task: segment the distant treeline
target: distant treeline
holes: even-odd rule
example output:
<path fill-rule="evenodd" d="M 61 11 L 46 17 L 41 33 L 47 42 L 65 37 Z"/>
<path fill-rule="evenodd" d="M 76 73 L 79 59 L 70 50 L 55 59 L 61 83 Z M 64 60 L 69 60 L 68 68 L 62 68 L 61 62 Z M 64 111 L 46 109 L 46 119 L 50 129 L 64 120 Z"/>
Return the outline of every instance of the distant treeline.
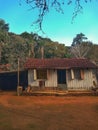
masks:
<path fill-rule="evenodd" d="M 18 57 L 20 60 L 20 65 L 22 69 L 24 64 L 24 63 L 27 58 L 62 58 L 69 58 L 74 57 L 76 56 L 71 53 L 71 47 L 73 47 L 74 46 L 67 47 L 66 44 L 61 44 L 57 42 L 53 42 L 52 40 L 48 38 L 44 38 L 40 36 L 37 35 L 39 34 L 24 32 L 22 34 L 18 35 L 14 33 L 10 32 L 9 31 L 9 24 L 6 24 L 4 20 L 0 19 L 0 63 L 3 64 L 10 64 L 10 70 L 16 70 L 17 68 L 17 63 Z M 92 47 L 90 44 L 90 49 L 89 51 L 85 57 L 90 59 L 98 61 L 98 45 L 94 44 L 92 44 Z M 67 42 L 66 40 L 65 42 Z"/>

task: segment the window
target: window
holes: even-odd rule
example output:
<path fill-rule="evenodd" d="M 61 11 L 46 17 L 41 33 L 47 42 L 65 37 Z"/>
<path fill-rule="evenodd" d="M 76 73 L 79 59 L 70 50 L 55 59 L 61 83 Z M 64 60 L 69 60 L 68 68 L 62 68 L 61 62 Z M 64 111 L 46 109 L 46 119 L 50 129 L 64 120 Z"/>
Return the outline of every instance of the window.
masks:
<path fill-rule="evenodd" d="M 75 79 L 79 79 L 77 80 L 81 79 L 81 76 L 80 69 L 75 69 L 74 71 Z"/>
<path fill-rule="evenodd" d="M 76 69 L 74 70 L 75 78 L 75 79 L 79 79 L 84 80 L 84 70 L 83 69 L 79 70 L 81 69 Z"/>
<path fill-rule="evenodd" d="M 47 70 L 44 70 L 41 69 L 37 70 L 37 79 L 47 79 Z"/>
<path fill-rule="evenodd" d="M 81 69 L 73 69 L 75 70 L 72 69 L 70 70 L 68 70 L 68 80 L 72 80 L 76 79 L 80 80 L 84 80 L 84 70 L 83 69 L 79 70 Z"/>

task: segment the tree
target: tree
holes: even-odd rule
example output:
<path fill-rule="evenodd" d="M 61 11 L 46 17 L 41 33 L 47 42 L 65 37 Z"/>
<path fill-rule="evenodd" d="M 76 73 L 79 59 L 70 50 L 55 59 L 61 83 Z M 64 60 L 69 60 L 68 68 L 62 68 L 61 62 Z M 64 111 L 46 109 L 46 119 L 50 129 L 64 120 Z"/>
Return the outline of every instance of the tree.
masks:
<path fill-rule="evenodd" d="M 65 0 L 67 1 L 61 0 L 25 0 L 26 3 L 30 6 L 31 10 L 37 9 L 38 11 L 38 17 L 34 23 L 35 24 L 37 24 L 40 30 L 41 29 L 42 31 L 42 24 L 44 17 L 51 9 L 53 7 L 57 12 L 64 13 L 64 12 L 63 8 L 65 4 L 70 5 L 72 4 L 74 8 L 72 19 L 74 19 L 77 15 L 79 13 L 83 10 L 83 2 L 88 3 L 86 2 L 90 2 L 93 0 Z M 20 0 L 20 5 L 22 2 L 22 0 Z"/>
<path fill-rule="evenodd" d="M 88 37 L 84 37 L 86 36 L 82 33 L 79 34 L 78 33 L 74 39 L 73 38 L 72 46 L 78 45 L 82 44 L 83 41 L 88 39 L 86 38 Z"/>
<path fill-rule="evenodd" d="M 8 32 L 9 30 L 9 24 L 8 23 L 4 23 L 6 22 L 2 19 L 0 19 L 0 31 L 4 31 Z"/>
<path fill-rule="evenodd" d="M 97 44 L 93 44 L 92 48 L 90 50 L 87 55 L 87 58 L 94 60 L 92 61 L 97 61 L 98 63 L 98 45 Z"/>
<path fill-rule="evenodd" d="M 7 63 L 10 64 L 10 70 L 16 70 L 17 68 L 17 61 L 19 57 L 21 61 L 20 62 L 20 68 L 22 68 L 25 61 L 28 56 L 29 48 L 28 42 L 23 38 L 20 36 L 13 33 L 9 33 L 10 41 L 5 44 L 4 45 L 2 49 L 2 63 L 7 64 Z"/>
<path fill-rule="evenodd" d="M 73 40 L 70 51 L 72 52 L 70 53 L 74 55 L 74 57 L 79 58 L 84 58 L 88 53 L 91 47 L 92 43 L 93 42 L 87 41 L 87 37 L 84 37 L 86 36 L 82 33 L 78 34 L 76 36 Z"/>
<path fill-rule="evenodd" d="M 2 48 L 4 45 L 5 44 L 9 41 L 8 31 L 9 29 L 9 24 L 8 23 L 4 23 L 6 22 L 2 19 L 0 19 L 0 62 L 1 64 L 2 52 Z"/>
<path fill-rule="evenodd" d="M 25 32 L 20 35 L 28 42 L 29 46 L 29 55 L 27 56 L 31 57 L 35 58 L 33 57 L 37 58 L 35 57 L 40 58 L 41 56 L 41 52 L 40 54 L 42 44 L 43 44 L 41 39 L 43 39 L 39 36 L 38 35 L 38 34 Z"/>

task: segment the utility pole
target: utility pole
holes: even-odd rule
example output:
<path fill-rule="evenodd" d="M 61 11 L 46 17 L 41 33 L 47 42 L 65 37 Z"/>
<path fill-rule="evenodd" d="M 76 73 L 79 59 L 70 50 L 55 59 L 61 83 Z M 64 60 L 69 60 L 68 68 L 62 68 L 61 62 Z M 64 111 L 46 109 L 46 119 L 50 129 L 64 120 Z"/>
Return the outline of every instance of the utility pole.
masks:
<path fill-rule="evenodd" d="M 20 66 L 19 57 L 18 60 L 18 73 L 17 71 L 18 75 L 17 79 L 18 77 L 18 82 L 17 86 L 19 86 L 20 80 L 19 82 L 20 77 L 19 79 L 20 75 Z"/>
<path fill-rule="evenodd" d="M 17 75 L 17 80 L 18 78 L 17 85 L 17 94 L 18 96 L 22 95 L 22 86 L 20 86 L 20 60 L 18 56 L 18 68 L 17 72 L 18 70 Z"/>

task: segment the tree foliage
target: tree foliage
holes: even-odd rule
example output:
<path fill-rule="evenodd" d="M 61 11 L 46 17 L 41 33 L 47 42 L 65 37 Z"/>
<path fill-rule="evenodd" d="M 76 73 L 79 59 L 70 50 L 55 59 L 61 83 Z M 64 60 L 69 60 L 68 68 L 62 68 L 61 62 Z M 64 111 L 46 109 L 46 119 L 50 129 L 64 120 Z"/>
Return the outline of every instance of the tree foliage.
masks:
<path fill-rule="evenodd" d="M 9 32 L 8 34 L 9 38 L 9 42 L 5 43 L 2 49 L 2 64 L 9 64 L 11 65 L 10 69 L 12 70 L 16 70 L 17 68 L 17 59 L 20 58 L 21 68 L 23 68 L 24 63 L 27 57 L 28 58 L 43 58 L 41 57 L 45 58 L 60 57 L 66 57 L 67 53 L 67 50 L 65 45 L 57 43 L 58 42 L 54 42 L 47 38 L 43 38 L 37 35 L 38 34 L 23 32 L 22 34 L 18 35 Z"/>
<path fill-rule="evenodd" d="M 86 39 L 87 41 L 87 37 L 82 33 L 78 34 L 77 34 L 75 38 L 73 38 L 72 46 L 78 45 L 82 44 Z"/>
<path fill-rule="evenodd" d="M 17 69 L 17 62 L 18 56 L 21 60 L 22 58 L 22 63 L 24 63 L 26 58 L 28 49 L 28 45 L 25 41 L 24 39 L 19 36 L 15 34 L 10 34 L 9 32 L 10 38 L 10 42 L 8 42 L 8 43 L 4 45 L 2 53 L 3 54 L 2 57 L 2 63 L 9 63 L 11 65 L 11 69 Z"/>
<path fill-rule="evenodd" d="M 87 55 L 87 59 L 88 58 L 94 61 L 97 61 L 98 64 L 98 45 L 97 44 L 93 44 L 95 45 L 92 45 L 90 50 Z"/>
<path fill-rule="evenodd" d="M 4 31 L 8 32 L 9 30 L 9 24 L 8 23 L 4 23 L 6 22 L 2 19 L 0 19 L 0 32 L 1 30 Z"/>
<path fill-rule="evenodd" d="M 8 23 L 4 23 L 6 22 L 2 19 L 0 19 L 0 64 L 1 62 L 2 52 L 2 48 L 4 45 L 5 44 L 9 42 L 8 29 L 9 31 L 9 24 Z"/>
<path fill-rule="evenodd" d="M 70 51 L 71 49 L 71 53 L 75 56 L 74 57 L 78 58 L 82 58 L 86 57 L 91 48 L 92 42 L 88 41 L 87 42 L 87 37 L 84 37 L 86 36 L 82 33 L 78 34 L 77 34 L 75 38 L 73 40 L 72 45 Z"/>
<path fill-rule="evenodd" d="M 53 42 L 52 40 L 48 38 L 44 38 L 34 33 L 23 32 L 22 34 L 18 35 L 14 33 L 3 31 L 5 30 L 1 30 L 0 33 L 0 45 L 1 49 L 0 53 L 1 59 L 1 64 L 10 64 L 10 69 L 13 70 L 17 70 L 17 61 L 19 57 L 20 59 L 20 65 L 21 69 L 23 68 L 25 60 L 28 58 L 64 58 L 68 57 L 69 58 L 74 55 L 76 57 L 86 57 L 90 59 L 97 60 L 98 60 L 98 45 L 93 45 L 91 42 L 87 41 L 87 39 L 83 33 L 78 34 L 73 40 L 71 48 L 70 47 L 66 47 L 65 44 L 61 44 L 57 42 Z M 70 48 L 72 53 L 70 55 Z"/>

